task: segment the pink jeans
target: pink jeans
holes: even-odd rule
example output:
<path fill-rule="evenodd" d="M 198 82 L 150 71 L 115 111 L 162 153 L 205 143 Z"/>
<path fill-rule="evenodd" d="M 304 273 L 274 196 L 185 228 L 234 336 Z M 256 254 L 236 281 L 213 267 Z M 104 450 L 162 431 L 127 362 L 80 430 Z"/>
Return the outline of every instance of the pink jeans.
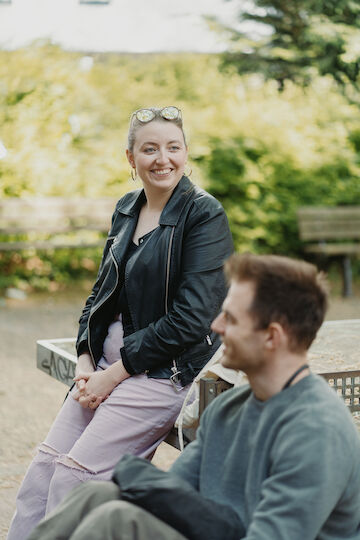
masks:
<path fill-rule="evenodd" d="M 128 378 L 118 385 L 111 394 L 95 411 L 83 408 L 69 395 L 57 416 L 45 441 L 41 444 L 35 457 L 28 470 L 18 493 L 16 511 L 9 530 L 8 540 L 25 540 L 43 516 L 54 508 L 73 487 L 90 479 L 97 480 L 109 480 L 116 464 L 123 454 L 128 453 L 150 459 L 158 446 L 164 439 L 174 423 L 186 394 L 188 386 L 177 393 L 168 379 L 152 379 L 143 374 Z M 122 328 L 121 319 L 109 326 L 109 332 L 104 344 L 104 356 L 99 363 L 98 369 L 104 369 L 119 359 L 122 342 Z"/>

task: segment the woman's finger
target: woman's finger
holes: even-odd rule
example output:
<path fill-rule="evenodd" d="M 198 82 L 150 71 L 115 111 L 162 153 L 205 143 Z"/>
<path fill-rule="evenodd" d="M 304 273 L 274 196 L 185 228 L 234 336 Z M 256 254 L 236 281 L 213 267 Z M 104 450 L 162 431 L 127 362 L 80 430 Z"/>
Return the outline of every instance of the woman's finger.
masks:
<path fill-rule="evenodd" d="M 75 381 L 81 381 L 79 380 L 84 379 L 86 381 L 88 380 L 91 374 L 92 373 L 88 373 L 80 372 L 82 373 L 78 373 L 73 379 Z"/>
<path fill-rule="evenodd" d="M 77 389 L 81 392 L 84 391 L 86 384 L 86 380 L 82 378 L 76 381 L 76 385 Z"/>
<path fill-rule="evenodd" d="M 88 407 L 90 402 L 95 400 L 96 398 L 97 397 L 91 394 L 86 396 L 82 395 L 80 396 L 78 400 L 81 406 L 85 408 L 87 408 Z"/>
<path fill-rule="evenodd" d="M 99 397 L 94 400 L 89 402 L 89 403 L 88 407 L 92 410 L 98 409 L 97 408 L 101 403 L 103 398 Z"/>

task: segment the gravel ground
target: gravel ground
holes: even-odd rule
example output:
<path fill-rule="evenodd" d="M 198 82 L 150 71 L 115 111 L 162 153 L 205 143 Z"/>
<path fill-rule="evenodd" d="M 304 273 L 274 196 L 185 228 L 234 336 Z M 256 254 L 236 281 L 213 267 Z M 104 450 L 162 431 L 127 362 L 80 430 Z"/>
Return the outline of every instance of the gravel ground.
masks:
<path fill-rule="evenodd" d="M 16 492 L 37 445 L 45 436 L 64 398 L 65 386 L 35 368 L 36 348 L 36 341 L 40 339 L 70 337 L 76 334 L 77 322 L 86 294 L 82 289 L 65 293 L 43 294 L 32 295 L 25 300 L 0 300 L 0 362 L 1 374 L 0 399 L 0 540 L 5 539 L 8 526 L 14 510 Z M 357 290 L 356 296 L 350 299 L 334 298 L 331 303 L 328 320 L 360 318 L 360 294 Z M 153 461 L 161 468 L 167 469 L 179 453 L 164 443 L 157 450 Z"/>

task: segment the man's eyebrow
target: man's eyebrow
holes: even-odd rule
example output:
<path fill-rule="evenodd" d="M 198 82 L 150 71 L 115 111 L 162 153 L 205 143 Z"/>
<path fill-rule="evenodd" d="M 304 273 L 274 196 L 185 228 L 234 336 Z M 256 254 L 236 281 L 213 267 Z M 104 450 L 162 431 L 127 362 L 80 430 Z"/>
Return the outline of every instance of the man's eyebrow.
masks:
<path fill-rule="evenodd" d="M 236 319 L 237 321 L 235 314 L 230 311 L 225 307 L 223 305 L 222 310 L 222 312 L 227 316 L 231 318 L 231 319 L 235 321 Z"/>

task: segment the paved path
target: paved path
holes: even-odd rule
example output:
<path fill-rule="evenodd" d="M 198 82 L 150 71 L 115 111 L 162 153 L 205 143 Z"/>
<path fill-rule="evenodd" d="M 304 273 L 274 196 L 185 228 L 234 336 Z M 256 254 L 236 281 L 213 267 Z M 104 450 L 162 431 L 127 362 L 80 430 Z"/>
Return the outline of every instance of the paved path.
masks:
<path fill-rule="evenodd" d="M 0 306 L 0 428 L 0 540 L 5 538 L 8 525 L 14 510 L 14 503 L 17 490 L 37 444 L 44 438 L 64 398 L 65 389 L 62 384 L 35 368 L 36 340 L 76 335 L 77 322 L 86 293 L 82 291 L 67 294 L 37 295 L 24 301 L 8 301 Z M 357 298 L 344 301 L 340 298 L 333 303 L 328 318 L 360 318 L 360 302 Z M 170 465 L 177 455 L 177 451 L 167 445 L 161 445 L 154 459 L 157 465 L 165 469 Z"/>

